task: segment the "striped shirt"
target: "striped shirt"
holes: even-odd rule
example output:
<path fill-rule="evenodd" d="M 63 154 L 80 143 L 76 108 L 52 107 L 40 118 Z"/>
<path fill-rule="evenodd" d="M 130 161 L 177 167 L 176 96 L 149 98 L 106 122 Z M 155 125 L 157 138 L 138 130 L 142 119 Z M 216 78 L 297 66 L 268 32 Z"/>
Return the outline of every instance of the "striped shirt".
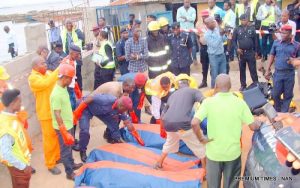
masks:
<path fill-rule="evenodd" d="M 126 61 L 130 62 L 129 63 L 128 70 L 131 72 L 143 72 L 147 71 L 148 68 L 146 63 L 145 60 L 146 59 L 148 58 L 148 48 L 147 41 L 143 38 L 138 38 L 140 39 L 136 42 L 133 38 L 130 38 L 126 41 L 125 46 L 125 55 Z M 131 54 L 135 54 L 138 55 L 139 60 L 135 60 L 131 58 Z"/>

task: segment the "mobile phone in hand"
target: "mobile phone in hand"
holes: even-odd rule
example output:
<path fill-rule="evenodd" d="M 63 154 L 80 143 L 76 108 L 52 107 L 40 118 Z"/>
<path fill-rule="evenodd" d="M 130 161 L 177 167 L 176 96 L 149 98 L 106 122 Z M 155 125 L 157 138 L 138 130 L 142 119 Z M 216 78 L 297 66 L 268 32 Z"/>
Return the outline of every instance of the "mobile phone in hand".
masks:
<path fill-rule="evenodd" d="M 296 158 L 300 160 L 300 134 L 295 132 L 292 127 L 285 127 L 276 132 L 275 137 L 276 138 L 293 154 Z"/>

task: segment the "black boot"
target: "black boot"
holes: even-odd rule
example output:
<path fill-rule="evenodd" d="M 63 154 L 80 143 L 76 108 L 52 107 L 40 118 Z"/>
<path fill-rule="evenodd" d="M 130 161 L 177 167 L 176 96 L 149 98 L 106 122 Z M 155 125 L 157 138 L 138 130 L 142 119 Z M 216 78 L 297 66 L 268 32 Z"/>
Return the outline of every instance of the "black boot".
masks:
<path fill-rule="evenodd" d="M 86 151 L 80 151 L 80 155 L 82 162 L 84 162 L 85 163 L 87 159 Z"/>
<path fill-rule="evenodd" d="M 208 86 L 207 84 L 208 83 L 203 81 L 199 86 L 198 88 L 200 88 L 198 89 L 204 88 Z"/>

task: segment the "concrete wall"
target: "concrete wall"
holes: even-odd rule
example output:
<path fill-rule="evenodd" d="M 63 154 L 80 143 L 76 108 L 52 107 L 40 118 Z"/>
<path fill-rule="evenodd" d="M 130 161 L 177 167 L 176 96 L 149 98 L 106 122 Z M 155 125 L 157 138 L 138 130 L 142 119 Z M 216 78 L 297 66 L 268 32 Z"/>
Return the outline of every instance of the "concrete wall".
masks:
<path fill-rule="evenodd" d="M 33 24 L 29 24 L 23 29 L 25 30 L 26 46 L 27 52 L 31 52 L 36 51 L 37 47 L 40 45 L 48 44 L 47 43 L 46 28 L 44 23 L 31 23 Z"/>

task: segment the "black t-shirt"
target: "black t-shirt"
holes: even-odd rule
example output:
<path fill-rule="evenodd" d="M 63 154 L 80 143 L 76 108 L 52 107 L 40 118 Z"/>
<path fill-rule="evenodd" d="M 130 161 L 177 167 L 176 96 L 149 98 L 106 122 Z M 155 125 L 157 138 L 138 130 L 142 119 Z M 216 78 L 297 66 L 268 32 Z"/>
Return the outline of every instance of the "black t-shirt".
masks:
<path fill-rule="evenodd" d="M 168 108 L 164 116 L 163 117 L 164 127 L 166 131 L 171 132 L 175 132 L 179 130 L 187 130 L 191 129 L 192 111 L 195 102 L 199 102 L 203 100 L 203 96 L 199 90 L 193 89 L 186 87 L 187 88 L 182 88 L 174 92 L 170 97 L 167 102 Z"/>

